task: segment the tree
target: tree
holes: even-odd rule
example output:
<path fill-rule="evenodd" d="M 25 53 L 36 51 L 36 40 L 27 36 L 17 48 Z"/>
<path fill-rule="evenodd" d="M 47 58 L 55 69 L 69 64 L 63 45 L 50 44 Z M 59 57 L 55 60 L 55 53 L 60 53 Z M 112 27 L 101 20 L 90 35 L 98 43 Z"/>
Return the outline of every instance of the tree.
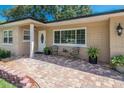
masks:
<path fill-rule="evenodd" d="M 1 14 L 2 16 L 6 17 L 7 21 L 18 19 L 26 17 L 32 17 L 36 18 L 40 20 L 44 20 L 42 21 L 46 20 L 45 17 L 45 13 L 44 15 L 43 10 L 41 6 L 31 5 L 33 6 L 27 6 L 25 5 L 21 6 L 17 5 L 19 6 L 15 6 L 11 9 L 3 10 Z"/>
<path fill-rule="evenodd" d="M 55 20 L 59 20 L 66 19 L 79 16 L 87 15 L 92 13 L 90 6 L 86 5 L 70 5 L 72 6 L 68 5 L 45 5 L 47 6 L 43 5 L 25 5 L 21 6 L 17 5 L 18 6 L 15 6 L 11 9 L 4 10 L 2 11 L 2 15 L 7 18 L 7 21 L 18 19 L 26 17 L 30 17 L 37 18 L 39 20 L 46 21 Z"/>
<path fill-rule="evenodd" d="M 49 14 L 52 15 L 53 19 L 58 20 L 70 18 L 80 16 L 87 15 L 92 13 L 92 11 L 90 7 L 91 6 L 85 5 L 70 5 L 72 6 L 68 5 L 57 5 L 53 6 L 48 6 L 49 8 L 48 7 L 49 10 L 47 11 L 50 11 Z"/>

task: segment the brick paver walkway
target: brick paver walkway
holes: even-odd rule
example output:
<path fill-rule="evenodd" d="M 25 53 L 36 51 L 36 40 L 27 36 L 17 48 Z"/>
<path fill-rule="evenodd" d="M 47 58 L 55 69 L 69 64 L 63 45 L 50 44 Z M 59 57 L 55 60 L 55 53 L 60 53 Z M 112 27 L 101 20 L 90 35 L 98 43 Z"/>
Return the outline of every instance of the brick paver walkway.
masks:
<path fill-rule="evenodd" d="M 48 56 L 43 55 L 38 57 L 38 55 L 35 59 L 25 58 L 21 58 L 10 62 L 4 63 L 0 62 L 1 65 L 6 65 L 12 68 L 20 71 L 25 73 L 29 75 L 38 82 L 40 86 L 45 88 L 47 87 L 51 88 L 58 87 L 56 88 L 71 87 L 124 87 L 124 77 L 120 74 L 119 73 L 101 65 L 95 65 L 89 64 L 89 63 L 82 60 L 73 60 L 62 57 L 58 57 Z"/>

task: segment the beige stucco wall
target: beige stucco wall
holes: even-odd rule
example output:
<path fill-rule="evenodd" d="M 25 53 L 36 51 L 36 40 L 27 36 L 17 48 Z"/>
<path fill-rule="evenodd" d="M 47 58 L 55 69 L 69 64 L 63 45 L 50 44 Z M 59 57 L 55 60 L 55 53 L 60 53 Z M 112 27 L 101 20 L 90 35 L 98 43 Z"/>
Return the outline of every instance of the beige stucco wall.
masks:
<path fill-rule="evenodd" d="M 88 55 L 87 57 L 87 48 L 88 47 L 92 46 L 95 47 L 99 48 L 101 52 L 99 57 L 99 61 L 101 61 L 108 62 L 110 57 L 109 58 L 110 53 L 109 48 L 109 21 L 100 21 L 102 22 L 97 22 L 87 23 L 83 24 L 85 23 L 79 24 L 67 25 L 52 27 L 47 30 L 47 46 L 52 46 L 53 42 L 53 30 L 56 29 L 60 29 L 75 28 L 85 27 L 87 28 L 87 47 L 84 47 L 81 47 L 80 50 L 80 57 L 84 59 L 87 59 Z M 69 49 L 72 47 L 65 47 L 63 48 Z M 63 47 L 61 45 L 60 49 L 61 51 Z"/>
<path fill-rule="evenodd" d="M 19 39 L 19 43 L 18 41 L 19 45 L 19 55 L 29 55 L 30 51 L 30 42 L 24 42 L 23 38 L 23 34 L 25 29 L 29 30 L 29 26 L 21 26 L 23 27 L 19 27 L 19 36 L 20 34 Z M 41 31 L 45 30 L 45 28 L 41 27 L 35 27 L 34 36 L 34 52 L 38 51 L 38 32 Z"/>
<path fill-rule="evenodd" d="M 24 32 L 25 28 L 27 30 L 29 30 L 29 25 L 25 26 L 21 26 L 9 27 L 5 27 L 0 29 L 0 48 L 2 48 L 6 50 L 10 50 L 11 51 L 13 55 L 20 56 L 25 55 L 29 55 L 30 51 L 30 42 L 26 42 L 23 40 Z M 13 31 L 13 42 L 10 46 L 10 43 L 9 45 L 3 44 L 3 31 L 4 31 L 7 30 Z M 38 31 L 42 31 L 46 29 L 43 27 L 35 27 L 34 38 L 34 46 L 35 44 L 34 48 L 34 52 L 36 52 L 38 49 Z"/>
<path fill-rule="evenodd" d="M 18 46 L 19 48 L 19 37 L 18 39 L 19 35 L 19 28 L 17 27 L 8 27 L 4 28 L 1 28 L 0 31 L 0 48 L 7 49 L 5 50 L 10 50 L 11 51 L 13 55 L 19 55 L 19 51 Z M 13 31 L 13 35 L 14 39 L 13 37 L 13 43 L 11 45 L 7 45 L 3 43 L 3 31 L 6 31 L 4 30 L 9 30 Z"/>
<path fill-rule="evenodd" d="M 23 38 L 24 30 L 25 29 L 29 29 L 27 28 L 19 27 L 19 38 L 18 36 L 19 40 L 19 49 L 18 47 L 19 51 L 19 55 L 28 55 L 30 51 L 30 43 L 28 42 L 24 42 Z"/>
<path fill-rule="evenodd" d="M 58 29 L 66 29 L 77 28 L 86 27 L 87 29 L 87 47 L 83 47 L 79 48 L 81 49 L 80 53 L 80 57 L 84 59 L 87 59 L 88 57 L 86 49 L 91 46 L 99 48 L 101 52 L 100 51 L 99 61 L 102 61 L 109 62 L 111 56 L 117 55 L 124 54 L 124 33 L 120 36 L 117 35 L 116 28 L 119 22 L 120 24 L 121 22 L 122 27 L 124 27 L 124 18 L 123 16 L 119 16 L 117 17 L 113 17 L 105 21 L 96 22 L 86 23 L 75 24 L 69 25 L 65 25 L 49 27 L 45 27 L 39 26 L 40 27 L 35 27 L 35 34 L 34 38 L 35 42 L 35 47 L 34 51 L 37 51 L 38 49 L 38 31 L 42 31 L 45 30 L 46 32 L 46 45 L 48 46 L 52 46 L 53 44 L 53 30 Z M 27 26 L 17 26 L 0 28 L 0 48 L 5 48 L 3 49 L 9 50 L 11 51 L 13 55 L 28 55 L 30 52 L 30 43 L 28 42 L 23 42 L 23 30 L 25 29 L 29 29 L 29 25 Z M 6 31 L 4 30 L 9 30 L 13 31 L 13 44 L 9 45 L 7 45 L 3 44 L 3 31 Z M 63 48 L 68 49 L 68 50 L 72 48 L 73 47 L 63 46 L 59 46 L 59 49 L 61 52 Z"/>
<path fill-rule="evenodd" d="M 19 38 L 18 36 L 19 40 L 19 55 L 29 55 L 30 51 L 30 42 L 26 42 L 23 40 L 24 32 L 25 28 L 27 30 L 29 30 L 29 27 L 27 26 L 25 27 L 19 27 Z M 41 29 L 37 28 L 36 27 L 34 34 L 34 46 L 35 44 L 34 48 L 34 52 L 37 51 L 38 45 L 38 31 Z"/>
<path fill-rule="evenodd" d="M 86 48 L 92 46 L 99 48 L 101 52 L 100 53 L 99 59 L 97 60 L 101 61 L 108 62 L 110 57 L 110 53 L 109 38 L 109 22 L 110 24 L 109 20 L 107 21 L 96 22 L 88 23 L 83 24 L 85 23 L 78 24 L 68 25 L 57 26 L 45 28 L 40 27 L 35 28 L 35 37 L 34 37 L 35 42 L 34 46 L 35 44 L 35 51 L 37 51 L 38 47 L 38 31 L 40 31 L 45 30 L 46 32 L 46 42 L 47 46 L 52 46 L 53 44 L 53 30 L 58 29 L 76 28 L 85 27 L 87 28 L 87 47 L 82 47 L 80 49 L 80 56 L 82 59 L 86 59 L 88 58 L 86 49 L 88 49 Z M 28 42 L 23 42 L 23 31 L 25 28 L 25 27 L 15 27 L 11 28 L 7 28 L 1 29 L 0 34 L 0 47 L 7 49 L 12 51 L 13 54 L 18 55 L 25 55 L 29 54 L 30 50 L 30 43 Z M 3 36 L 2 31 L 8 29 L 13 31 L 13 44 L 11 45 L 2 45 L 3 41 Z M 64 48 L 69 49 L 71 49 L 71 47 L 67 47 L 68 46 L 64 47 Z M 59 49 L 60 49 L 60 52 L 63 48 L 63 47 L 62 45 Z M 29 28 L 30 27 L 26 27 L 27 28 L 25 29 Z"/>
<path fill-rule="evenodd" d="M 124 31 L 123 34 L 120 36 L 118 36 L 117 33 L 116 28 L 118 25 L 118 23 L 121 23 L 121 26 L 124 27 L 124 16 L 117 16 L 119 17 L 114 17 L 110 18 L 110 55 L 111 57 L 117 55 L 123 54 L 124 56 Z"/>

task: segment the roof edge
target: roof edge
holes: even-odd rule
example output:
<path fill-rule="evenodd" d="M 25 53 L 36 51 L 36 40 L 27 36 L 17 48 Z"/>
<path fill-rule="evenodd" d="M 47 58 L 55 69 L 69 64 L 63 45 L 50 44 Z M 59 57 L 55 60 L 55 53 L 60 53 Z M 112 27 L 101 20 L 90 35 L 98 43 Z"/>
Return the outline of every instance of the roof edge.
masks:
<path fill-rule="evenodd" d="M 120 10 L 109 11 L 107 12 L 94 14 L 87 15 L 75 17 L 67 19 L 58 20 L 46 22 L 44 22 L 40 20 L 36 19 L 32 17 L 27 17 L 14 20 L 5 22 L 4 23 L 0 23 L 0 25 L 6 24 L 18 21 L 20 21 L 24 20 L 29 19 L 40 22 L 45 24 L 58 22 L 67 21 L 75 19 L 86 18 L 92 17 L 105 15 L 119 13 L 124 12 L 124 9 L 120 9 Z"/>
<path fill-rule="evenodd" d="M 19 21 L 30 19 L 36 21 L 43 23 L 46 23 L 44 22 L 43 22 L 32 17 L 24 17 L 26 18 L 22 18 L 10 21 L 4 22 L 5 23 L 0 23 L 0 25 L 6 24 Z"/>
<path fill-rule="evenodd" d="M 76 19 L 85 18 L 98 16 L 111 14 L 124 12 L 124 9 L 120 9 L 120 10 L 109 11 L 107 12 L 94 14 L 87 15 L 75 17 L 67 19 L 59 20 L 47 22 L 43 22 L 46 23 L 53 23 L 58 22 L 71 20 Z"/>

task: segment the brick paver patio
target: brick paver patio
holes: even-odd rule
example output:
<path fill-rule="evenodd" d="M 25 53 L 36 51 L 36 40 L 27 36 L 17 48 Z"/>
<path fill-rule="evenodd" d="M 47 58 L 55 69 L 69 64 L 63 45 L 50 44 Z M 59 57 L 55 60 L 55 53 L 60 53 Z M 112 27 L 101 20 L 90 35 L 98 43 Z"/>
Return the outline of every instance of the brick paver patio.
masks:
<path fill-rule="evenodd" d="M 40 56 L 35 57 L 35 59 L 26 58 L 22 58 L 8 62 L 4 63 L 0 62 L 1 65 L 6 65 L 16 70 L 18 70 L 25 73 L 29 75 L 38 82 L 41 87 L 45 88 L 47 87 L 51 88 L 58 87 L 56 88 L 77 87 L 124 87 L 124 79 L 123 75 L 119 74 L 118 72 L 114 71 L 109 68 L 99 64 L 95 65 L 89 64 L 89 63 L 82 60 L 73 60 L 62 57 L 60 57 L 40 55 Z"/>

